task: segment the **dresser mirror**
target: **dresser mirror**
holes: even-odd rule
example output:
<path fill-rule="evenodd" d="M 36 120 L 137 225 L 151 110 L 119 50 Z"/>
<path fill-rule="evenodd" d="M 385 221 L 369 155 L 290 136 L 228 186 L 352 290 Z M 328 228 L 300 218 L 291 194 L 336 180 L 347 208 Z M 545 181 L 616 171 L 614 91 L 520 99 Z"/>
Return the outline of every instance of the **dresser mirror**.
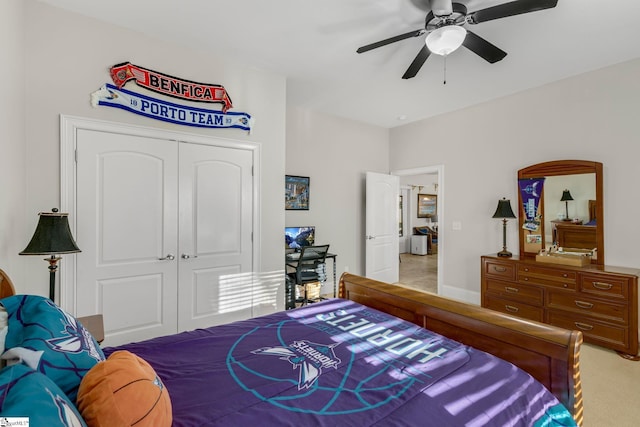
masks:
<path fill-rule="evenodd" d="M 577 160 L 562 160 L 541 163 L 518 170 L 518 206 L 519 228 L 519 246 L 521 258 L 533 258 L 543 249 L 548 250 L 551 245 L 582 249 L 595 249 L 591 262 L 600 265 L 604 265 L 603 196 L 603 163 Z"/>

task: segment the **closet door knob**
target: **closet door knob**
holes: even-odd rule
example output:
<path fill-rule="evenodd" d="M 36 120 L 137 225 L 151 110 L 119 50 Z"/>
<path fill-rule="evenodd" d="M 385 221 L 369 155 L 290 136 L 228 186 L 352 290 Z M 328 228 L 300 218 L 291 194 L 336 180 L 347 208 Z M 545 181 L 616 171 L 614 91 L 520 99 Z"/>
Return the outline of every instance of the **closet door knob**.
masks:
<path fill-rule="evenodd" d="M 197 255 L 194 255 L 192 256 L 188 254 L 184 253 L 181 256 L 181 258 L 186 260 L 187 259 L 193 258 L 197 258 Z"/>
<path fill-rule="evenodd" d="M 172 254 L 171 253 L 167 254 L 167 256 L 160 258 L 157 259 L 159 260 L 174 260 L 175 258 L 176 257 Z"/>

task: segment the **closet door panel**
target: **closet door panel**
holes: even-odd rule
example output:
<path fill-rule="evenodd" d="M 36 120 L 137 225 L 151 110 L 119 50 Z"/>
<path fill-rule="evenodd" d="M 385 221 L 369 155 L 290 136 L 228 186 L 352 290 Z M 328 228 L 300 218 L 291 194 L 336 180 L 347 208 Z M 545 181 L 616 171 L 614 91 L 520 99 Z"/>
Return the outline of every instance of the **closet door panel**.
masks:
<path fill-rule="evenodd" d="M 253 187 L 252 169 L 253 163 L 253 153 L 248 150 L 193 144 L 180 144 L 180 176 L 179 180 L 180 196 L 180 245 L 178 300 L 178 331 L 209 326 L 252 317 L 253 274 L 252 245 Z"/>
<path fill-rule="evenodd" d="M 77 242 L 82 251 L 77 256 L 77 302 L 79 316 L 100 313 L 104 315 L 105 345 L 114 345 L 144 339 L 153 336 L 175 333 L 177 329 L 177 261 L 166 255 L 177 253 L 178 223 L 177 172 L 177 143 L 132 135 L 80 129 L 78 133 L 77 154 Z"/>

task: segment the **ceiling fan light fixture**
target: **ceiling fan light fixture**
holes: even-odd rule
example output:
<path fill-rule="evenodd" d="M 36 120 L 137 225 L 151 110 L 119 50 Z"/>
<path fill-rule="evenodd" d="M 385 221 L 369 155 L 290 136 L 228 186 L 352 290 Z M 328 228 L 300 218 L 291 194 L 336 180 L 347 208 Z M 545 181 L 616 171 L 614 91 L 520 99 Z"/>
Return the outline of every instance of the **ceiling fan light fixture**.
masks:
<path fill-rule="evenodd" d="M 425 41 L 426 45 L 431 52 L 438 55 L 445 56 L 458 49 L 462 44 L 467 34 L 466 28 L 456 25 L 446 25 L 448 26 L 443 26 L 432 31 L 428 34 Z"/>

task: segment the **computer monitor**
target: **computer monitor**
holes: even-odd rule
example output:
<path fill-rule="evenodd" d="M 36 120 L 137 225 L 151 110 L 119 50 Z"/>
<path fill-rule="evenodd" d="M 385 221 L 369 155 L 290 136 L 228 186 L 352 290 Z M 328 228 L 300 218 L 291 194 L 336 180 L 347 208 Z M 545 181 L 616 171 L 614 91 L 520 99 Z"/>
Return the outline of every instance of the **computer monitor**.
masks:
<path fill-rule="evenodd" d="M 285 249 L 292 249 L 299 250 L 304 246 L 313 246 L 315 241 L 315 226 L 304 226 L 302 227 L 285 227 Z"/>

